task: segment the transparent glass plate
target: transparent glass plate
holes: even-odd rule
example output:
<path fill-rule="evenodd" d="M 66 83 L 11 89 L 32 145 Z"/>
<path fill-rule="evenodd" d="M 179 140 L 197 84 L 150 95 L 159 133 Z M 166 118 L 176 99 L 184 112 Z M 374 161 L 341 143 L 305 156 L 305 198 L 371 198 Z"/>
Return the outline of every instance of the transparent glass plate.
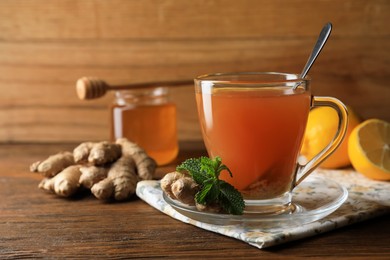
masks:
<path fill-rule="evenodd" d="M 257 214 L 244 212 L 244 215 L 235 215 L 212 213 L 199 211 L 193 206 L 188 206 L 170 198 L 163 193 L 164 200 L 178 212 L 194 220 L 210 224 L 221 225 L 235 225 L 239 224 L 254 226 L 264 228 L 282 228 L 296 226 L 309 223 L 323 218 L 333 212 L 343 204 L 348 197 L 348 193 L 347 189 L 343 187 L 336 182 L 327 178 L 309 176 L 297 187 L 293 191 L 293 202 L 295 209 L 292 213 L 280 214 L 276 215 L 272 214 L 267 215 L 263 214 Z"/>

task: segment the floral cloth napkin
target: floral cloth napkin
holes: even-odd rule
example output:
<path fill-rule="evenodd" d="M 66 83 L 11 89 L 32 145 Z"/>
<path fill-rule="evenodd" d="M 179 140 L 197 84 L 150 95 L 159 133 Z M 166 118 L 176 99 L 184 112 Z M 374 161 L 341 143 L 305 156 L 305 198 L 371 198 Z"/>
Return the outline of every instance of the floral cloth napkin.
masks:
<path fill-rule="evenodd" d="M 306 224 L 297 226 L 293 225 L 289 227 L 264 229 L 251 225 L 247 226 L 243 225 L 219 225 L 209 224 L 194 220 L 181 214 L 166 203 L 162 196 L 162 192 L 157 181 L 142 181 L 138 183 L 136 193 L 143 200 L 160 211 L 172 217 L 185 223 L 191 224 L 200 228 L 238 239 L 258 248 L 263 248 L 315 235 L 381 215 L 390 213 L 390 182 L 378 181 L 371 180 L 352 170 L 327 170 L 317 169 L 312 175 L 329 179 L 335 181 L 348 190 L 349 195 L 347 200 L 335 211 L 329 215 L 319 220 Z"/>

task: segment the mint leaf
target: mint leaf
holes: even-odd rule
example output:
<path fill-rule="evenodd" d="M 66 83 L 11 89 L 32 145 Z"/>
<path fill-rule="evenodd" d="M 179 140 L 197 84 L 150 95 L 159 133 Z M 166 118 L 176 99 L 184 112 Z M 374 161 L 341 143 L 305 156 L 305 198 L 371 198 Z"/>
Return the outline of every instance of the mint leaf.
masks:
<path fill-rule="evenodd" d="M 236 215 L 243 214 L 245 204 L 241 193 L 228 183 L 219 179 L 220 173 L 226 169 L 232 178 L 232 173 L 226 165 L 222 164 L 221 158 L 217 156 L 213 160 L 207 157 L 193 158 L 188 159 L 175 168 L 178 172 L 187 171 L 190 175 L 201 188 L 196 194 L 195 197 L 196 202 L 203 205 L 210 205 L 216 203 L 220 205 L 227 213 Z"/>
<path fill-rule="evenodd" d="M 213 159 L 211 159 L 207 157 L 201 157 L 201 169 L 207 172 L 208 175 L 218 179 L 220 174 L 223 170 L 227 170 L 230 176 L 232 177 L 232 174 L 230 170 L 226 165 L 222 164 L 222 161 L 220 157 L 218 156 L 217 156 Z"/>
<path fill-rule="evenodd" d="M 211 159 L 207 157 L 202 157 L 200 158 L 201 164 L 201 170 L 205 171 L 209 176 L 215 179 L 219 177 L 216 174 L 218 168 L 221 163 L 221 159 L 218 157 Z"/>
<path fill-rule="evenodd" d="M 202 185 L 208 178 L 207 174 L 202 170 L 201 169 L 201 160 L 199 159 L 194 158 L 190 158 L 181 163 L 179 166 L 177 166 L 176 170 L 180 172 L 184 171 L 188 172 L 193 179 L 194 179 L 197 184 Z"/>
<path fill-rule="evenodd" d="M 244 214 L 243 213 L 245 207 L 245 204 L 242 196 L 240 192 L 237 190 L 230 184 L 224 181 L 220 180 L 219 181 L 220 193 L 219 197 L 219 201 L 222 208 L 227 212 L 231 214 L 238 215 Z"/>
<path fill-rule="evenodd" d="M 219 190 L 217 184 L 217 183 L 215 180 L 209 179 L 203 185 L 201 190 L 195 195 L 195 199 L 197 203 L 205 205 L 217 199 L 219 194 Z"/>
<path fill-rule="evenodd" d="M 213 185 L 211 184 L 204 184 L 202 188 L 199 192 L 196 193 L 195 198 L 196 202 L 200 204 L 206 204 L 206 199 L 207 195 L 211 189 Z"/>
<path fill-rule="evenodd" d="M 176 167 L 176 170 L 179 171 L 186 171 L 191 174 L 200 172 L 201 166 L 200 160 L 195 158 L 191 158 L 186 160 Z"/>

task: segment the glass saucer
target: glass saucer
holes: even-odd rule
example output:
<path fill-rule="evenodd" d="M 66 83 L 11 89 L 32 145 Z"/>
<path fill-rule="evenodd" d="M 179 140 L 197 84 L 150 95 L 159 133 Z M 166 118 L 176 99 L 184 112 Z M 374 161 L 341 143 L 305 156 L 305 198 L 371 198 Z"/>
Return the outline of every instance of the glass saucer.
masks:
<path fill-rule="evenodd" d="M 234 215 L 214 213 L 204 212 L 199 211 L 193 206 L 188 206 L 170 198 L 163 193 L 164 200 L 178 212 L 194 220 L 210 224 L 221 225 L 237 225 L 254 226 L 264 228 L 282 228 L 295 226 L 309 223 L 321 219 L 330 214 L 340 207 L 348 197 L 348 193 L 347 189 L 343 187 L 336 182 L 326 178 L 309 176 L 298 186 L 294 189 L 292 195 L 295 208 L 294 212 L 285 214 L 271 214 L 267 215 L 263 214 L 244 213 L 243 215 Z"/>

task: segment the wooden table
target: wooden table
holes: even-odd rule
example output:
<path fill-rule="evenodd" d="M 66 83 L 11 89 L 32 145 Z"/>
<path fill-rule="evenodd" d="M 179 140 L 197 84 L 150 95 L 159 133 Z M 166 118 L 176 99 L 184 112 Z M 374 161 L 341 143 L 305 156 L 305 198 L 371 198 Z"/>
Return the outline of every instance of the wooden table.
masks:
<path fill-rule="evenodd" d="M 257 249 L 243 242 L 181 223 L 159 212 L 136 197 L 130 201 L 119 203 L 105 203 L 86 193 L 72 199 L 64 199 L 39 191 L 37 186 L 42 176 L 28 172 L 29 164 L 61 150 L 72 150 L 75 144 L 39 145 L 33 144 L 0 145 L 0 259 L 9 258 L 82 258 L 86 259 L 103 258 L 161 258 L 165 257 L 181 259 L 186 258 L 219 258 L 232 259 L 243 257 L 257 259 L 262 258 L 266 259 L 307 257 L 330 258 L 341 257 L 345 259 L 359 257 L 363 259 L 383 258 L 390 259 L 390 229 L 389 216 L 384 216 L 313 237 L 262 250 Z M 174 164 L 157 169 L 159 175 L 173 169 L 177 163 L 188 157 L 196 157 L 206 153 L 200 144 L 184 144 L 178 159 Z"/>

